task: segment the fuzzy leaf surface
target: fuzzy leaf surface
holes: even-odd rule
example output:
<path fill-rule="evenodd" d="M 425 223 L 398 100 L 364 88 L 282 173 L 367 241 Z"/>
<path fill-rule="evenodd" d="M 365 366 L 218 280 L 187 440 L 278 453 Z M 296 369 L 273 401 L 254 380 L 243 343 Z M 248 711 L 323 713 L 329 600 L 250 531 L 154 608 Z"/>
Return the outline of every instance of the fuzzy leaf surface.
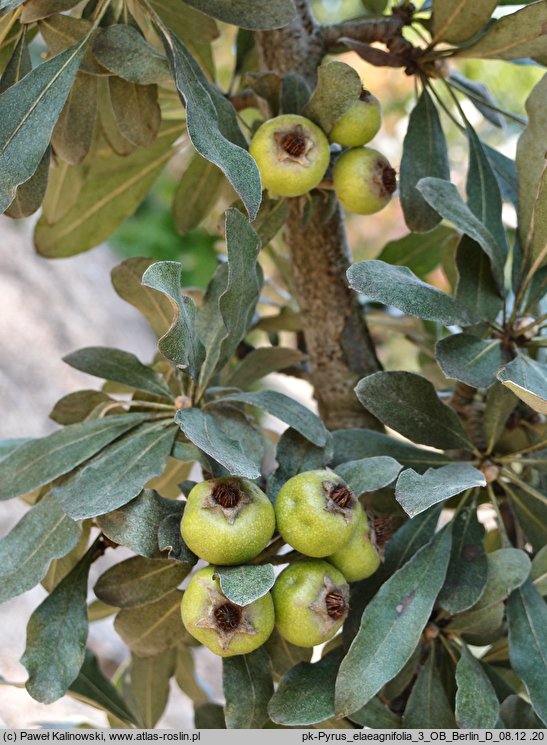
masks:
<path fill-rule="evenodd" d="M 141 657 L 153 657 L 178 644 L 185 641 L 188 637 L 183 625 L 180 613 L 180 605 L 183 593 L 177 589 L 172 591 L 156 601 L 136 608 L 123 609 L 117 614 L 114 624 L 115 629 L 122 639 L 129 647 L 133 653 Z"/>
<path fill-rule="evenodd" d="M 100 576 L 94 588 L 95 595 L 105 603 L 120 608 L 131 608 L 141 606 L 159 599 L 173 590 L 180 584 L 191 568 L 167 559 L 155 560 L 137 556 L 125 560 L 113 566 Z"/>
<path fill-rule="evenodd" d="M 525 355 L 520 354 L 498 372 L 497 378 L 517 396 L 534 410 L 547 415 L 547 365 L 538 362 Z"/>
<path fill-rule="evenodd" d="M 462 333 L 448 336 L 438 342 L 435 349 L 435 354 L 439 365 L 445 376 L 465 383 L 470 386 L 478 388 L 488 388 L 496 382 L 496 373 L 507 359 L 500 340 L 494 339 L 483 340 L 469 334 Z"/>
<path fill-rule="evenodd" d="M 367 492 L 375 491 L 385 487 L 392 483 L 397 477 L 402 467 L 395 459 L 389 456 L 375 456 L 377 457 L 365 458 L 340 464 L 336 468 L 336 472 L 350 487 L 357 495 Z"/>
<path fill-rule="evenodd" d="M 267 705 L 273 693 L 273 683 L 271 663 L 267 654 L 263 649 L 259 648 L 249 654 L 233 656 L 223 659 L 223 688 L 226 701 L 224 709 L 226 726 L 231 729 L 238 729 L 261 728 L 268 717 Z"/>
<path fill-rule="evenodd" d="M 489 729 L 495 727 L 499 714 L 499 704 L 497 696 L 492 684 L 478 661 L 471 653 L 465 645 L 456 668 L 456 682 L 458 686 L 456 696 L 456 719 L 460 728 L 469 729 L 482 728 Z"/>
<path fill-rule="evenodd" d="M 432 646 L 425 664 L 421 669 L 413 686 L 405 708 L 403 723 L 406 728 L 430 728 L 447 729 L 456 727 L 455 717 L 444 689 L 441 676 L 435 664 L 434 648 Z"/>
<path fill-rule="evenodd" d="M 268 593 L 275 581 L 275 573 L 272 564 L 254 565 L 231 567 L 215 567 L 215 574 L 219 579 L 223 594 L 236 605 L 245 606 L 257 600 Z"/>
<path fill-rule="evenodd" d="M 404 470 L 400 475 L 396 485 L 396 499 L 411 518 L 426 510 L 433 505 L 443 501 L 468 489 L 487 485 L 483 475 L 478 469 L 464 463 L 454 463 L 437 469 L 430 468 L 423 474 L 419 474 L 411 469 Z"/>
<path fill-rule="evenodd" d="M 295 15 L 295 10 L 292 0 L 276 0 L 275 4 L 267 0 L 187 0 L 188 4 L 207 14 L 224 22 L 248 29 L 274 29 L 288 25 L 293 19 Z"/>

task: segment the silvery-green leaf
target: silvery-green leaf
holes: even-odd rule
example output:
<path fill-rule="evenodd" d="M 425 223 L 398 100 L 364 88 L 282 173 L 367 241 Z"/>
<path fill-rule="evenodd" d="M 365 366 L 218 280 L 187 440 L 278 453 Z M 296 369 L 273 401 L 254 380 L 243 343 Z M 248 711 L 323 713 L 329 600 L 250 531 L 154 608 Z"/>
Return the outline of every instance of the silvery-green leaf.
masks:
<path fill-rule="evenodd" d="M 93 53 L 100 64 L 114 74 L 130 82 L 142 85 L 157 83 L 168 80 L 170 76 L 167 60 L 150 45 L 146 41 L 136 28 L 127 24 L 114 24 L 101 29 L 95 36 L 93 43 Z"/>
<path fill-rule="evenodd" d="M 121 298 L 135 307 L 146 319 L 158 337 L 163 336 L 170 326 L 172 317 L 171 301 L 162 293 L 142 285 L 142 277 L 147 268 L 155 263 L 152 258 L 132 257 L 127 259 L 113 269 L 111 273 L 111 279 L 114 289 Z"/>
<path fill-rule="evenodd" d="M 413 232 L 427 232 L 436 227 L 441 220 L 441 216 L 424 199 L 416 187 L 419 180 L 425 177 L 436 177 L 449 181 L 450 171 L 446 141 L 436 105 L 425 87 L 411 113 L 403 145 L 403 154 L 401 162 L 399 187 L 401 202 L 406 223 Z"/>
<path fill-rule="evenodd" d="M 49 144 L 52 131 L 63 107 L 78 68 L 84 54 L 88 36 L 60 54 L 41 64 L 17 83 L 4 92 L 0 98 L 0 212 L 4 212 L 14 199 L 17 187 L 29 179 L 35 172 Z"/>
<path fill-rule="evenodd" d="M 370 299 L 398 309 L 408 314 L 426 320 L 435 321 L 448 325 L 469 325 L 474 321 L 470 311 L 455 299 L 415 276 L 407 266 L 394 266 L 378 260 L 367 260 L 352 265 L 347 273 L 350 286 Z"/>
<path fill-rule="evenodd" d="M 27 442 L 0 462 L 0 499 L 8 499 L 22 495 L 50 482 L 78 466 L 121 435 L 145 421 L 150 414 L 134 414 L 105 417 L 101 419 L 70 425 L 47 436 Z"/>
<path fill-rule="evenodd" d="M 357 495 L 367 492 L 375 491 L 391 484 L 396 478 L 402 467 L 395 459 L 389 456 L 377 456 L 375 457 L 365 458 L 340 464 L 336 468 L 336 472 L 350 487 Z"/>
<path fill-rule="evenodd" d="M 251 219 L 255 218 L 260 205 L 262 188 L 258 168 L 254 160 L 245 148 L 245 141 L 238 127 L 235 111 L 227 99 L 209 83 L 186 47 L 163 23 L 161 29 L 167 54 L 177 89 L 186 106 L 187 128 L 188 134 L 193 145 L 202 156 L 216 165 L 222 170 L 242 200 Z"/>
<path fill-rule="evenodd" d="M 435 648 L 432 644 L 425 664 L 421 669 L 413 686 L 405 708 L 403 723 L 405 728 L 412 729 L 430 728 L 435 729 L 447 729 L 456 727 L 454 713 L 450 705 L 443 685 L 441 676 L 435 664 Z"/>
<path fill-rule="evenodd" d="M 248 654 L 228 657 L 223 660 L 223 688 L 226 701 L 224 710 L 227 727 L 231 729 L 260 729 L 268 718 L 267 704 L 273 693 L 273 684 L 271 663 L 265 650 L 260 648 Z"/>
<path fill-rule="evenodd" d="M 283 676 L 275 693 L 268 704 L 268 713 L 274 722 L 288 726 L 306 726 L 327 720 L 335 714 L 334 703 L 334 688 L 338 671 L 343 654 L 342 648 L 335 648 L 316 663 L 300 662 L 292 668 Z M 301 695 L 304 690 L 306 695 Z"/>
<path fill-rule="evenodd" d="M 456 668 L 456 681 L 458 687 L 456 697 L 456 719 L 460 728 L 469 729 L 489 729 L 494 728 L 499 714 L 499 705 L 496 693 L 490 681 L 478 661 L 471 653 L 466 646 L 463 646 L 461 656 Z"/>
<path fill-rule="evenodd" d="M 125 560 L 113 566 L 100 576 L 94 587 L 94 591 L 97 598 L 110 605 L 120 608 L 134 608 L 158 600 L 178 586 L 191 569 L 190 565 L 184 566 L 177 562 L 166 560 L 156 560 L 138 556 Z"/>
<path fill-rule="evenodd" d="M 175 426 L 167 426 L 164 421 L 141 424 L 133 432 L 106 448 L 59 487 L 59 495 L 63 502 L 65 511 L 71 516 L 77 518 L 93 517 L 107 513 L 122 506 L 137 496 L 149 480 L 163 471 L 177 431 Z"/>
<path fill-rule="evenodd" d="M 547 415 L 547 366 L 520 353 L 516 358 L 502 368 L 497 374 L 497 378 L 517 396 L 534 410 Z"/>
<path fill-rule="evenodd" d="M 40 582 L 45 575 L 51 561 L 69 553 L 77 543 L 81 532 L 80 525 L 65 514 L 55 493 L 49 493 L 39 503 L 28 511 L 8 534 L 0 540 L 0 603 L 18 595 L 30 589 Z"/>
<path fill-rule="evenodd" d="M 140 726 L 150 729 L 154 728 L 165 709 L 169 696 L 169 681 L 175 671 L 176 659 L 176 653 L 174 649 L 168 649 L 157 655 L 144 657 L 133 654 L 129 670 L 132 699 L 140 716 Z"/>
<path fill-rule="evenodd" d="M 180 605 L 183 593 L 177 589 L 172 591 L 156 601 L 137 608 L 122 609 L 116 617 L 114 625 L 116 631 L 133 652 L 140 657 L 153 657 L 187 640 L 188 636 L 182 623 Z"/>
<path fill-rule="evenodd" d="M 476 388 L 488 388 L 496 382 L 496 374 L 507 358 L 500 339 L 480 339 L 472 335 L 463 333 L 445 337 L 436 344 L 435 355 L 441 369 L 447 378 L 458 380 Z"/>
<path fill-rule="evenodd" d="M 362 379 L 356 387 L 356 394 L 363 405 L 382 422 L 413 441 L 422 444 L 440 448 L 469 448 L 470 441 L 456 413 L 440 401 L 432 383 L 413 372 L 377 372 Z"/>
<path fill-rule="evenodd" d="M 88 622 L 86 601 L 88 574 L 96 549 L 95 542 L 85 555 L 71 571 L 33 613 L 28 623 L 26 649 L 21 661 L 29 674 L 26 687 L 30 695 L 38 701 L 46 704 L 54 702 L 66 693 L 70 685 L 77 677 L 85 659 L 85 648 L 88 632 Z"/>
<path fill-rule="evenodd" d="M 233 24 L 243 28 L 254 29 L 273 29 L 288 25 L 295 16 L 295 10 L 292 0 L 277 0 L 273 3 L 267 0 L 187 0 L 187 3 L 202 12 L 212 16 L 224 22 Z"/>
<path fill-rule="evenodd" d="M 529 580 L 512 593 L 507 602 L 507 614 L 509 633 L 509 651 L 512 668 L 525 684 L 533 707 L 538 716 L 547 724 L 547 690 L 545 683 L 547 672 L 547 605 Z"/>
<path fill-rule="evenodd" d="M 381 587 L 364 611 L 360 628 L 348 652 L 341 665 L 336 684 L 336 712 L 340 715 L 351 714 L 369 701 L 387 681 L 392 679 L 404 665 L 415 649 L 445 578 L 451 546 L 451 532 L 445 528 L 434 537 L 432 541 L 421 549 Z"/>
<path fill-rule="evenodd" d="M 215 574 L 219 579 L 222 591 L 227 598 L 239 606 L 248 605 L 268 593 L 275 581 L 275 573 L 272 564 L 253 565 L 230 567 L 215 567 Z"/>
<path fill-rule="evenodd" d="M 466 463 L 455 463 L 435 469 L 430 468 L 422 475 L 411 469 L 404 470 L 399 476 L 396 486 L 396 499 L 411 518 L 427 509 L 431 506 L 469 489 L 487 485 L 485 479 L 481 471 Z"/>

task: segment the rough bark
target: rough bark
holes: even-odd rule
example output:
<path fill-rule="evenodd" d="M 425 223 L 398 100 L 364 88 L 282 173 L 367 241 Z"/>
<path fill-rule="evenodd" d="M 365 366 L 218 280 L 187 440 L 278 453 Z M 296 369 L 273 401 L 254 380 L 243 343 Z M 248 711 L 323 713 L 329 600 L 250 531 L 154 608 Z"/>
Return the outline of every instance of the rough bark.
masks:
<path fill-rule="evenodd" d="M 353 390 L 359 379 L 381 368 L 356 294 L 348 288 L 345 272 L 351 263 L 341 211 L 338 207 L 326 223 L 320 209 L 303 225 L 300 199 L 289 200 L 289 216 L 285 236 L 290 251 L 295 294 L 304 318 L 304 334 L 311 365 L 311 378 L 320 412 L 329 429 L 357 427 L 378 427 L 378 423 L 359 403 Z M 291 25 L 281 29 L 257 32 L 255 36 L 262 70 L 271 70 L 281 75 L 292 71 L 301 75 L 313 86 L 316 79 L 316 71 L 325 52 L 325 41 L 322 33 L 310 14 L 307 0 L 296 0 L 297 16 Z"/>

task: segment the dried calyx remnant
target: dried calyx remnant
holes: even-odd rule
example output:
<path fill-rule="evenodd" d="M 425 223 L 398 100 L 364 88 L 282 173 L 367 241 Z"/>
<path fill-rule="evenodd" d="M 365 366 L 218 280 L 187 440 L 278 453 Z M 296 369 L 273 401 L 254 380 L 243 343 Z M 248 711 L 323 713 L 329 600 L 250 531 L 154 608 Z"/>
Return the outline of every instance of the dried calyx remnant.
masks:
<path fill-rule="evenodd" d="M 214 616 L 217 626 L 223 631 L 233 631 L 240 625 L 242 616 L 242 611 L 240 607 L 230 602 L 226 602 L 214 609 Z"/>
<path fill-rule="evenodd" d="M 218 479 L 212 485 L 211 491 L 205 496 L 201 503 L 201 508 L 217 511 L 223 514 L 229 524 L 233 524 L 238 515 L 244 507 L 252 502 L 251 498 L 242 488 L 240 482 L 236 479 Z"/>
<path fill-rule="evenodd" d="M 288 129 L 283 129 L 275 132 L 274 137 L 277 147 L 279 161 L 289 160 L 300 164 L 306 167 L 310 162 L 307 156 L 309 152 L 314 146 L 314 142 L 301 125 L 299 124 Z"/>
<path fill-rule="evenodd" d="M 346 600 L 342 594 L 333 590 L 325 596 L 325 602 L 327 613 L 333 619 L 337 620 L 345 616 L 348 610 L 348 605 Z"/>
<path fill-rule="evenodd" d="M 397 188 L 396 171 L 392 167 L 388 165 L 383 168 L 382 175 L 382 184 L 385 189 L 389 194 L 393 194 Z"/>
<path fill-rule="evenodd" d="M 243 492 L 237 482 L 223 482 L 215 484 L 212 490 L 211 495 L 214 501 L 221 506 L 225 508 L 232 508 L 237 506 L 243 497 Z"/>
<path fill-rule="evenodd" d="M 331 512 L 342 514 L 346 521 L 350 520 L 357 503 L 357 498 L 350 488 L 342 482 L 337 483 L 329 481 L 324 481 L 323 486 L 326 500 L 325 509 Z"/>

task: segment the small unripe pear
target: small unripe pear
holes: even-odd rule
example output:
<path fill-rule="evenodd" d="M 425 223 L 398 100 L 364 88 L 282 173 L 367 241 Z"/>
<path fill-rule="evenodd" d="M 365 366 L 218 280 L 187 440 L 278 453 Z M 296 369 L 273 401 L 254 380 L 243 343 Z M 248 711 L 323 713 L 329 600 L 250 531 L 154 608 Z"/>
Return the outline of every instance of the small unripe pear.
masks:
<path fill-rule="evenodd" d="M 340 202 L 348 211 L 360 214 L 372 214 L 382 209 L 387 205 L 396 189 L 396 176 L 395 171 L 384 156 L 372 148 L 363 147 L 349 150 L 343 153 L 336 161 L 333 168 L 333 183 L 335 192 Z"/>
<path fill-rule="evenodd" d="M 184 626 L 191 635 L 216 654 L 224 657 L 249 653 L 261 646 L 268 638 L 274 629 L 274 606 L 270 593 L 265 594 L 257 600 L 245 606 L 238 606 L 223 595 L 218 579 L 215 579 L 213 567 L 209 566 L 196 572 L 191 579 L 181 601 L 181 613 Z"/>
<path fill-rule="evenodd" d="M 348 582 L 355 582 L 368 578 L 380 567 L 380 560 L 377 549 L 371 541 L 368 523 L 365 511 L 361 509 L 361 518 L 349 541 L 327 559 L 340 571 Z"/>
<path fill-rule="evenodd" d="M 359 519 L 358 502 L 355 496 L 346 483 L 331 470 L 316 470 L 301 473 L 289 479 L 278 493 L 275 503 L 275 511 L 278 530 L 285 541 L 294 548 L 307 556 L 322 557 L 330 555 L 348 541 Z"/>
<path fill-rule="evenodd" d="M 287 114 L 279 116 L 267 121 L 258 128 L 250 144 L 249 151 L 255 160 L 260 172 L 263 188 L 268 189 L 273 196 L 292 197 L 303 195 L 314 188 L 321 182 L 329 164 L 330 157 L 329 144 L 327 138 L 321 129 L 308 119 L 298 115 Z"/>
<path fill-rule="evenodd" d="M 189 494 L 181 522 L 181 534 L 188 547 L 199 557 L 212 564 L 223 565 L 242 564 L 258 555 L 267 545 L 275 531 L 275 514 L 270 500 L 253 482 L 235 477 L 227 477 L 202 482 L 196 485 Z"/>
<path fill-rule="evenodd" d="M 310 647 L 327 641 L 333 637 L 342 625 L 349 611 L 349 586 L 341 573 L 326 561 L 318 560 L 303 560 L 290 565 L 279 575 L 272 590 L 272 594 L 275 610 L 275 624 L 280 634 L 288 641 L 298 646 Z"/>
<path fill-rule="evenodd" d="M 352 103 L 336 121 L 329 133 L 329 141 L 338 143 L 345 147 L 359 147 L 369 142 L 379 131 L 381 124 L 381 112 L 379 100 L 367 90 L 363 88 L 358 99 Z"/>

